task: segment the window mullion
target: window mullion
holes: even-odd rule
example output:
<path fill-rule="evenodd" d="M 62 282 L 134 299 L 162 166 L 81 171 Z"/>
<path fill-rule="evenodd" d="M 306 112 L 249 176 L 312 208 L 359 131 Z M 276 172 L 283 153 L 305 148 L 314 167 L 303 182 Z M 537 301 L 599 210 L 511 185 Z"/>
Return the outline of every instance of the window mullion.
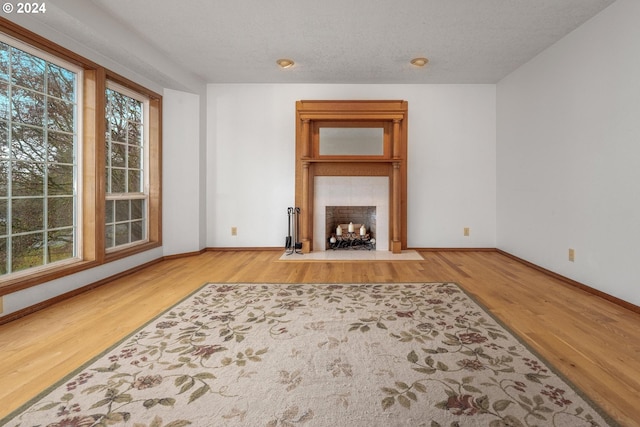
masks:
<path fill-rule="evenodd" d="M 7 274 L 11 274 L 13 270 L 12 253 L 13 219 L 12 221 L 13 207 L 13 166 L 14 158 L 13 160 L 12 138 L 13 129 L 11 117 L 12 99 L 13 86 L 11 83 L 12 68 L 11 53 L 12 48 L 9 47 L 8 75 L 7 92 L 8 96 L 7 139 L 8 158 L 7 175 L 7 181 L 6 234 L 6 257 L 5 266 Z"/>
<path fill-rule="evenodd" d="M 49 165 L 48 158 L 49 154 L 48 149 L 48 134 L 47 134 L 49 119 L 49 113 L 48 84 L 48 64 L 45 64 L 44 77 L 44 90 L 43 88 L 44 104 L 43 133 L 44 156 L 43 161 L 44 178 L 43 187 L 43 265 L 47 265 L 50 261 L 48 240 L 49 236 L 49 228 L 48 209 L 49 205 L 48 201 L 49 179 Z"/>

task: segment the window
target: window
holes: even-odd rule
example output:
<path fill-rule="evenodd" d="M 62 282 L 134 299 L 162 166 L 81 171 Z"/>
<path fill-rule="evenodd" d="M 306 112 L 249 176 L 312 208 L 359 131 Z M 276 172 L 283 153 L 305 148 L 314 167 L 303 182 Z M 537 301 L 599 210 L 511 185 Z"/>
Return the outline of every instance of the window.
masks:
<path fill-rule="evenodd" d="M 78 179 L 78 133 L 80 118 L 77 101 L 79 96 L 78 82 L 82 74 L 82 70 L 16 42 L 11 45 L 0 39 L 0 276 L 77 257 L 79 245 Z"/>
<path fill-rule="evenodd" d="M 107 249 L 120 247 L 147 240 L 146 220 L 148 189 L 146 174 L 147 164 L 147 132 L 145 128 L 147 122 L 148 100 L 135 93 L 109 82 L 106 92 L 106 131 L 105 135 L 106 161 L 106 174 L 105 245 Z"/>
<path fill-rule="evenodd" d="M 89 60 L 24 29 L 8 20 L 0 19 L 0 296 L 23 289 L 154 248 L 161 245 L 161 96 Z"/>

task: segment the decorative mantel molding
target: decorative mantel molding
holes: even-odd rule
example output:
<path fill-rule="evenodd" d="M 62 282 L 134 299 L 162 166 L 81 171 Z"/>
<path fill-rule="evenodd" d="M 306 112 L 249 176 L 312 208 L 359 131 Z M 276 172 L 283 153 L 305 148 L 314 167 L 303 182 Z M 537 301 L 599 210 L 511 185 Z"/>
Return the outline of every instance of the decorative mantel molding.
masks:
<path fill-rule="evenodd" d="M 313 245 L 314 177 L 319 176 L 388 176 L 390 185 L 389 198 L 389 234 L 390 238 L 389 247 L 393 253 L 399 253 L 407 247 L 407 125 L 408 103 L 400 100 L 378 101 L 339 100 L 335 101 L 318 100 L 314 101 L 297 101 L 296 106 L 296 167 L 295 204 L 301 208 L 301 231 L 302 253 L 312 252 Z M 384 131 L 384 153 L 380 155 L 319 155 L 319 127 L 330 125 L 334 127 L 382 127 Z"/>

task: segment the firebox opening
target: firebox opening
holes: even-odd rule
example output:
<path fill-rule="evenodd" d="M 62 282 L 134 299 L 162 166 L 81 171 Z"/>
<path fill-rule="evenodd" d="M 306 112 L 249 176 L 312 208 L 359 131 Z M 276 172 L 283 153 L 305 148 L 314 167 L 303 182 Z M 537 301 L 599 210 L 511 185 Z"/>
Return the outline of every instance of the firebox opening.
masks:
<path fill-rule="evenodd" d="M 376 206 L 326 206 L 325 215 L 326 230 L 325 234 L 326 238 L 326 249 L 375 249 L 376 223 Z M 348 229 L 350 224 L 352 224 L 352 230 Z M 340 231 L 337 230 L 340 225 Z"/>

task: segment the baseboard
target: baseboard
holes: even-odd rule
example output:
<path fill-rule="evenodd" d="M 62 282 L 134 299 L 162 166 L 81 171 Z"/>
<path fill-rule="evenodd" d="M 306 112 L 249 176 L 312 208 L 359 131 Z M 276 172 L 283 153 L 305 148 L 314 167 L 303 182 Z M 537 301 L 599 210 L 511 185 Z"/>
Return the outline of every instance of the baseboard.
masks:
<path fill-rule="evenodd" d="M 619 298 L 598 290 L 579 282 L 532 263 L 500 249 L 494 249 L 499 253 L 545 274 L 561 281 L 571 286 L 575 287 L 593 295 L 597 296 L 633 312 L 640 314 L 640 307 Z"/>
<path fill-rule="evenodd" d="M 414 250 L 420 252 L 480 252 L 494 252 L 498 250 L 496 248 L 488 247 L 460 247 L 456 248 L 454 247 L 448 248 L 444 248 L 432 247 L 426 248 L 410 247 L 409 250 Z"/>
<path fill-rule="evenodd" d="M 182 253 L 171 255 L 164 256 L 162 259 L 165 260 L 170 260 L 183 258 L 200 255 L 204 253 L 205 253 L 206 249 L 203 248 L 202 250 Z"/>
<path fill-rule="evenodd" d="M 462 251 L 477 252 L 495 252 L 497 248 L 483 247 L 466 247 L 436 248 L 438 247 L 428 248 L 408 247 L 407 250 L 411 250 L 427 252 L 458 252 Z M 284 251 L 285 247 L 207 247 L 204 251 Z"/>
<path fill-rule="evenodd" d="M 229 252 L 244 251 L 280 251 L 284 252 L 285 249 L 283 245 L 282 247 L 207 247 L 205 251 L 225 251 Z"/>

